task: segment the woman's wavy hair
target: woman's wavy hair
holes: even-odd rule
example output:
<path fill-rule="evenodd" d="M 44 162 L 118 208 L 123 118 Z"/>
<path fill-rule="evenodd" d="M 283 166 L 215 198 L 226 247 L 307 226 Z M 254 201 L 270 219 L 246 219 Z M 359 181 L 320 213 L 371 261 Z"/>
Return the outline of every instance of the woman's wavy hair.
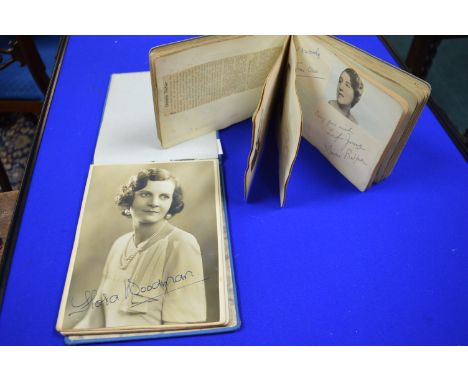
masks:
<path fill-rule="evenodd" d="M 360 77 L 356 71 L 354 69 L 350 68 L 345 68 L 347 69 L 343 70 L 342 74 L 346 72 L 349 75 L 352 88 L 353 88 L 354 94 L 353 100 L 352 100 L 351 104 L 351 108 L 355 106 L 354 105 L 358 103 L 362 95 L 364 90 L 364 86 L 362 81 Z"/>
<path fill-rule="evenodd" d="M 170 180 L 174 182 L 175 186 L 172 203 L 168 211 L 168 214 L 174 215 L 182 211 L 184 207 L 182 188 L 180 186 L 176 178 L 167 170 L 160 168 L 141 169 L 135 176 L 130 177 L 129 181 L 124 185 L 122 185 L 120 193 L 115 197 L 115 201 L 118 206 L 122 208 L 122 215 L 129 217 L 125 212 L 125 210 L 131 207 L 133 203 L 135 193 L 140 190 L 146 187 L 148 181 L 161 181 Z"/>

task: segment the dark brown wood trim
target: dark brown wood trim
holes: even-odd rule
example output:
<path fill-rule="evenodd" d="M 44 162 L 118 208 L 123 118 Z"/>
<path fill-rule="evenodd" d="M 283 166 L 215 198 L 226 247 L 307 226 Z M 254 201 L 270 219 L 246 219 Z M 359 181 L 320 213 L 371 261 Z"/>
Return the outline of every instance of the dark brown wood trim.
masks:
<path fill-rule="evenodd" d="M 0 103 L 0 112 L 21 112 L 25 113 L 28 112 L 38 114 L 41 112 L 43 102 L 40 100 L 4 100 L 2 99 Z"/>
<path fill-rule="evenodd" d="M 37 132 L 32 147 L 32 149 L 24 176 L 14 214 L 11 228 L 5 244 L 4 255 L 0 267 L 0 309 L 3 302 L 3 299 L 7 284 L 8 275 L 15 248 L 18 233 L 33 173 L 39 149 L 46 123 L 51 103 L 59 76 L 69 37 L 63 37 L 58 48 L 57 58 L 42 108 L 37 128 Z"/>
<path fill-rule="evenodd" d="M 33 78 L 40 89 L 44 95 L 46 94 L 50 80 L 47 74 L 45 65 L 37 49 L 32 36 L 17 36 L 16 38 L 19 44 L 19 45 L 24 63 L 26 64 Z"/>
<path fill-rule="evenodd" d="M 436 117 L 457 148 L 460 152 L 466 161 L 468 161 L 468 142 L 466 142 L 466 138 L 461 135 L 458 131 L 455 125 L 451 121 L 444 111 L 437 103 L 432 96 L 429 98 L 428 105 L 429 107 Z M 404 59 L 399 55 L 393 47 L 391 43 L 383 36 L 379 36 L 379 38 L 383 43 L 387 49 L 398 63 L 401 68 L 411 73 L 411 71 L 406 64 Z"/>

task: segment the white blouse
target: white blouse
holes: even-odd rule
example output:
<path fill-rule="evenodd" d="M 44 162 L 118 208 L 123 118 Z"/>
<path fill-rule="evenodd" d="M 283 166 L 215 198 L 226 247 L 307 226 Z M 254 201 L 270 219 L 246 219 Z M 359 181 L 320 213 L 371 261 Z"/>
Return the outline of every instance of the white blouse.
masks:
<path fill-rule="evenodd" d="M 161 232 L 136 246 L 133 232 L 127 233 L 116 240 L 110 250 L 96 295 L 84 318 L 74 328 L 132 327 L 153 326 L 169 323 L 193 323 L 206 321 L 206 300 L 202 258 L 198 243 L 194 236 L 168 223 Z"/>

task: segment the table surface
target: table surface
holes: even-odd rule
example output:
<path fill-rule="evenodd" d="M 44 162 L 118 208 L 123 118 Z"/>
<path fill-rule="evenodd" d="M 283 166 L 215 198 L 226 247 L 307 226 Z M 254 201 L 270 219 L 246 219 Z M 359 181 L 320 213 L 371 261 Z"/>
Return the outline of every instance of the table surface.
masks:
<path fill-rule="evenodd" d="M 265 153 L 262 164 L 264 173 L 256 178 L 251 202 L 243 200 L 243 176 L 250 146 L 251 122 L 246 121 L 223 130 L 220 134 L 224 150 L 225 185 L 242 326 L 237 332 L 221 334 L 129 342 L 124 344 L 153 345 L 249 345 L 468 345 L 468 205 L 467 201 L 468 177 L 467 165 L 429 109 L 425 108 L 393 173 L 387 180 L 362 194 L 344 178 L 307 142 L 303 141 L 291 178 L 285 208 L 279 208 L 276 165 L 270 165 L 273 154 Z M 70 37 L 42 140 L 18 237 L 0 321 L 0 344 L 63 345 L 63 337 L 54 330 L 88 170 L 92 159 L 111 73 L 149 71 L 148 52 L 151 47 L 181 38 L 168 36 L 134 37 Z M 343 39 L 389 62 L 395 62 L 376 36 L 345 36 Z"/>

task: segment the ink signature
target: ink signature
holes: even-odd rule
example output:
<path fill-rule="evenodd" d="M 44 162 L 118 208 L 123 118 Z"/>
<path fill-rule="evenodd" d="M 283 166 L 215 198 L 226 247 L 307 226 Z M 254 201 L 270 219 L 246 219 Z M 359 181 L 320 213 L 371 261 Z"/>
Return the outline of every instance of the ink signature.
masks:
<path fill-rule="evenodd" d="M 321 115 L 319 111 L 315 111 L 315 116 L 321 123 L 328 138 L 328 142 L 323 145 L 327 153 L 332 156 L 337 158 L 352 162 L 354 164 L 359 163 L 365 166 L 369 166 L 365 159 L 364 154 L 367 150 L 362 144 L 354 139 L 353 126 L 343 126 Z"/>
<path fill-rule="evenodd" d="M 299 48 L 298 51 L 300 53 L 317 57 L 319 60 L 321 55 L 320 53 L 320 49 L 319 47 L 315 49 L 309 49 Z"/>
<path fill-rule="evenodd" d="M 131 307 L 151 302 L 158 301 L 160 297 L 171 293 L 177 290 L 189 287 L 201 282 L 205 282 L 209 277 L 180 285 L 181 282 L 186 281 L 188 277 L 193 278 L 194 276 L 192 271 L 189 270 L 184 273 L 176 274 L 178 275 L 169 276 L 164 280 L 157 279 L 149 284 L 141 286 L 131 279 L 124 280 L 124 291 L 123 298 L 126 299 L 136 296 L 144 299 L 140 301 L 131 303 Z M 115 303 L 121 300 L 121 295 L 117 294 L 109 295 L 102 293 L 97 300 L 97 289 L 84 291 L 84 300 L 76 304 L 72 296 L 71 306 L 77 309 L 70 312 L 67 316 L 85 312 L 90 309 L 101 308 Z M 158 289 L 162 292 L 154 296 L 144 295 L 150 292 Z M 175 287 L 170 290 L 167 289 L 171 284 Z"/>

